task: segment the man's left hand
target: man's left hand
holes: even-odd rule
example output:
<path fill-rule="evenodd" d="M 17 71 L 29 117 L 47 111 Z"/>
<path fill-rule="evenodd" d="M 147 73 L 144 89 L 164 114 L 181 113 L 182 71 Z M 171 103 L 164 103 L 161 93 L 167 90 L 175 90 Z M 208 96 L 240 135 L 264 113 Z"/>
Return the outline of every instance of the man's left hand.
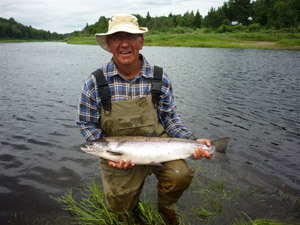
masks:
<path fill-rule="evenodd" d="M 194 159 L 198 159 L 205 158 L 210 159 L 211 157 L 211 155 L 205 150 L 200 146 L 198 147 L 197 148 L 194 153 Z M 209 148 L 211 145 L 211 141 L 207 139 L 197 139 L 198 142 L 203 143 L 207 145 Z"/>

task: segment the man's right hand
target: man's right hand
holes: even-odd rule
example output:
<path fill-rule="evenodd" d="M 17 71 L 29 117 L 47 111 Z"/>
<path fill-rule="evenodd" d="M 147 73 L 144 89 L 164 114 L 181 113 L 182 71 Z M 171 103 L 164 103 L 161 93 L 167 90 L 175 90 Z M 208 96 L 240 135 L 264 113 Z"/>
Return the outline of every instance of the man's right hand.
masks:
<path fill-rule="evenodd" d="M 109 166 L 111 166 L 115 168 L 122 169 L 126 169 L 131 168 L 136 165 L 132 163 L 131 164 L 131 160 L 129 158 L 126 162 L 121 159 L 120 160 L 116 162 L 108 160 L 107 161 Z"/>

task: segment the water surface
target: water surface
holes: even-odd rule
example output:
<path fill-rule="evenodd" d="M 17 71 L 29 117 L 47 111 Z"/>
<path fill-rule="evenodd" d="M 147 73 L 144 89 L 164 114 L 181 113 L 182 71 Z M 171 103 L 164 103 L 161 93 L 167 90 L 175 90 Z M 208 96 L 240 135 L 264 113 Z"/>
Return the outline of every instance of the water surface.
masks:
<path fill-rule="evenodd" d="M 256 210 L 252 208 L 255 201 L 247 204 L 240 202 L 240 206 L 252 216 L 284 218 L 288 216 L 291 220 L 300 221 L 299 215 L 282 210 L 282 197 L 287 193 L 294 199 L 298 197 L 300 192 L 300 110 L 299 106 L 300 96 L 300 52 L 292 51 L 216 49 L 196 48 L 158 47 L 144 47 L 142 53 L 154 64 L 164 67 L 173 84 L 178 110 L 186 125 L 198 137 L 204 137 L 212 139 L 228 136 L 230 140 L 227 155 L 230 163 L 220 163 L 214 160 L 188 163 L 202 171 L 197 174 L 194 182 L 225 182 L 226 187 L 233 189 L 238 186 L 241 191 L 259 188 L 265 194 L 264 201 Z M 6 44 L 0 43 L 0 74 L 1 78 L 0 91 L 1 114 L 0 125 L 0 223 L 3 224 L 15 217 L 20 224 L 33 219 L 63 213 L 59 205 L 48 196 L 60 196 L 67 192 L 67 188 L 74 188 L 82 185 L 83 180 L 94 177 L 100 183 L 100 175 L 98 161 L 94 156 L 81 152 L 78 146 L 85 141 L 77 129 L 75 122 L 79 97 L 84 77 L 108 61 L 112 57 L 97 46 L 69 45 L 62 43 L 20 43 Z M 189 192 L 178 203 L 187 212 L 188 207 L 199 203 Z M 155 180 L 152 176 L 145 186 L 145 191 L 155 197 Z"/>

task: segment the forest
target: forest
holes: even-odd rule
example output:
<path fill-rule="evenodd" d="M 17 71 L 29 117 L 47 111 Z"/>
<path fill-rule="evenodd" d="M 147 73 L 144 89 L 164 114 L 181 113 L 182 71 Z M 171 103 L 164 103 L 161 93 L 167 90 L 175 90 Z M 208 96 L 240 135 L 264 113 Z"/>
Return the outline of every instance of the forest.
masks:
<path fill-rule="evenodd" d="M 246 0 L 229 0 L 217 9 L 211 8 L 207 15 L 204 17 L 200 14 L 198 8 L 196 12 L 192 10 L 187 12 L 183 15 L 173 15 L 171 12 L 168 16 L 152 17 L 149 12 L 148 12 L 145 18 L 138 14 L 133 14 L 138 18 L 140 26 L 144 26 L 148 27 L 150 31 L 155 32 L 155 31 L 164 32 L 183 33 L 187 30 L 192 29 L 199 29 L 203 28 L 211 31 L 224 32 L 230 32 L 235 30 L 244 31 L 258 31 L 262 29 L 271 29 L 281 31 L 296 32 L 300 32 L 300 0 L 258 0 L 254 1 Z M 92 34 L 100 32 L 106 32 L 109 18 L 101 16 L 95 24 L 86 26 L 81 32 L 88 34 Z"/>
<path fill-rule="evenodd" d="M 0 39 L 15 39 L 36 40 L 55 40 L 62 39 L 66 36 L 65 35 L 56 33 L 56 32 L 51 33 L 50 31 L 43 31 L 45 30 L 36 29 L 30 26 L 24 26 L 23 24 L 19 23 L 13 18 L 8 19 L 2 18 L 0 16 Z"/>
<path fill-rule="evenodd" d="M 229 0 L 216 9 L 212 7 L 204 18 L 199 12 L 199 9 L 188 11 L 182 15 L 174 15 L 170 12 L 168 16 L 152 17 L 149 11 L 145 17 L 138 14 L 133 14 L 138 18 L 140 26 L 145 26 L 149 28 L 151 34 L 160 33 L 186 33 L 193 30 L 200 29 L 210 32 L 214 32 L 221 33 L 238 31 L 239 32 L 258 32 L 262 30 L 270 30 L 280 32 L 300 33 L 300 0 L 258 0 L 254 1 L 248 0 Z M 30 26 L 25 26 L 19 23 L 12 18 L 8 19 L 0 18 L 0 39 L 27 39 L 50 40 L 55 40 L 62 39 L 68 36 L 88 35 L 92 35 L 96 33 L 106 32 L 109 18 L 100 16 L 98 21 L 91 25 L 87 24 L 82 30 L 72 32 L 72 34 L 60 34 L 36 29 Z"/>

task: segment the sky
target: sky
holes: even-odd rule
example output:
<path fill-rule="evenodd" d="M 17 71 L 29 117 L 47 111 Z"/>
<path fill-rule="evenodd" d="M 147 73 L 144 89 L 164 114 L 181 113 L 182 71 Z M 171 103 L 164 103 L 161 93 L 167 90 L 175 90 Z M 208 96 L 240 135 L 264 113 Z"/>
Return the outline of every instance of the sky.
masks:
<path fill-rule="evenodd" d="M 160 16 L 168 16 L 170 13 L 183 15 L 187 11 L 191 12 L 193 10 L 195 14 L 198 9 L 203 18 L 207 14 L 211 7 L 216 8 L 222 6 L 225 0 L 149 0 L 0 0 L 0 17 L 8 19 L 13 18 L 18 22 L 27 26 L 31 25 L 32 27 L 62 34 L 82 30 L 87 24 L 93 24 L 99 20 L 100 16 L 105 16 L 106 18 L 110 18 L 114 15 L 119 13 L 138 14 L 145 17 L 149 11 L 151 17 Z"/>

